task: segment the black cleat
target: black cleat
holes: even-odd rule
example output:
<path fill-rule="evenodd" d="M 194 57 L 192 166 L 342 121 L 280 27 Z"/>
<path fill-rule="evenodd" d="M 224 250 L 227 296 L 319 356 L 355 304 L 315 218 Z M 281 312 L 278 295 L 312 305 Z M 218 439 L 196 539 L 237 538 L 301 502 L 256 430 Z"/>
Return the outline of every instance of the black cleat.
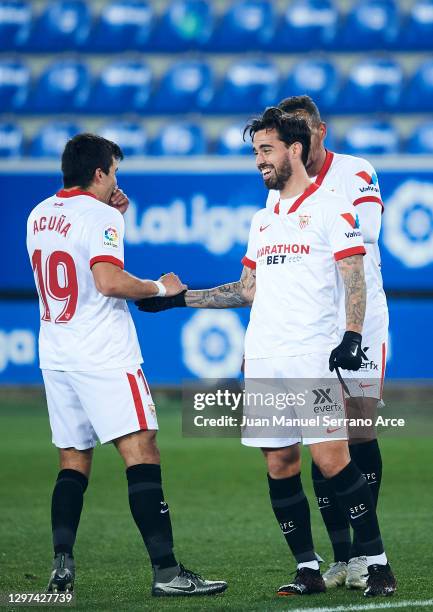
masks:
<path fill-rule="evenodd" d="M 320 572 L 320 570 L 314 570 L 307 567 L 302 567 L 296 571 L 296 575 L 294 581 L 289 584 L 281 586 L 278 590 L 277 595 L 280 596 L 303 595 L 326 592 L 326 585 Z"/>
<path fill-rule="evenodd" d="M 53 562 L 53 570 L 51 574 L 47 589 L 47 593 L 71 593 L 74 587 L 75 573 L 75 564 L 72 556 L 67 553 L 60 553 L 55 556 Z"/>
<path fill-rule="evenodd" d="M 364 592 L 364 596 L 368 597 L 381 596 L 389 596 L 393 595 L 397 588 L 397 583 L 388 562 L 386 565 L 381 565 L 375 564 L 368 566 L 368 570 L 367 587 Z"/>
<path fill-rule="evenodd" d="M 212 595 L 226 591 L 228 584 L 224 581 L 211 581 L 203 579 L 200 575 L 188 570 L 180 563 L 180 570 L 179 574 L 169 582 L 165 583 L 154 580 L 152 587 L 152 596 L 187 596 Z"/>

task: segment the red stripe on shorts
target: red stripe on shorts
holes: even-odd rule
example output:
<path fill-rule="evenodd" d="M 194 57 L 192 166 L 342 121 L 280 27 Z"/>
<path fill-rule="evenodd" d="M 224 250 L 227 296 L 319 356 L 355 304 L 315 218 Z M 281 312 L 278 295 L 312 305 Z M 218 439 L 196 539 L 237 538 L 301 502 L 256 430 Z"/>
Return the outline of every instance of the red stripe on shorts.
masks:
<path fill-rule="evenodd" d="M 147 430 L 148 428 L 143 405 L 137 381 L 133 374 L 127 373 L 128 380 L 131 390 L 133 398 L 139 424 L 141 430 Z"/>
<path fill-rule="evenodd" d="M 380 396 L 379 400 L 383 398 L 383 391 L 384 379 L 386 364 L 386 346 L 385 342 L 383 343 L 382 344 L 382 354 L 381 375 L 380 392 Z"/>

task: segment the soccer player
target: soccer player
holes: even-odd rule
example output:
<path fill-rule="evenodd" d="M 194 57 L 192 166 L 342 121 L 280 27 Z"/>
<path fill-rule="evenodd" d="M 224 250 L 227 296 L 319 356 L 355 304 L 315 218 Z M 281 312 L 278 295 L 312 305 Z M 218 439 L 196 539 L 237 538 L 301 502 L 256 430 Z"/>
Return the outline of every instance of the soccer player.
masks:
<path fill-rule="evenodd" d="M 354 375 L 356 379 L 349 385 L 352 397 L 347 400 L 346 408 L 349 417 L 374 418 L 378 404 L 381 400 L 385 370 L 388 332 L 388 309 L 382 281 L 380 255 L 378 243 L 383 206 L 376 172 L 370 163 L 362 158 L 334 153 L 325 148 L 326 124 L 322 121 L 318 108 L 311 98 L 305 95 L 290 97 L 280 102 L 279 107 L 289 114 L 302 117 L 307 121 L 311 130 L 311 148 L 306 168 L 309 176 L 314 182 L 343 196 L 355 206 L 366 249 L 364 264 L 367 293 L 367 304 L 363 329 L 362 366 Z M 365 588 L 367 575 L 367 561 L 355 533 L 352 544 L 349 524 L 331 488 L 314 461 L 312 467 L 312 477 L 319 508 L 333 546 L 334 560 L 323 576 L 328 588 L 345 584 L 349 588 Z M 382 474 L 382 459 L 374 427 L 350 431 L 349 441 L 351 458 L 361 471 L 368 483 L 376 505 L 378 500 Z M 345 326 L 344 288 L 339 289 L 339 334 L 343 337 Z M 278 190 L 269 190 L 267 205 L 272 211 L 279 199 Z"/>
<path fill-rule="evenodd" d="M 73 590 L 75 575 L 73 549 L 91 467 L 93 450 L 98 439 L 101 443 L 113 442 L 125 462 L 130 509 L 150 558 L 153 570 L 152 594 L 156 596 L 188 596 L 223 592 L 228 585 L 222 581 L 208 581 L 179 565 L 174 555 L 172 530 L 169 510 L 163 494 L 159 452 L 156 442 L 157 422 L 155 408 L 146 379 L 140 366 L 142 357 L 134 325 L 125 300 L 175 295 L 187 288 L 173 273 L 163 275 L 158 281 L 138 279 L 124 270 L 124 221 L 121 213 L 127 209 L 127 198 L 117 189 L 116 170 L 123 155 L 118 145 L 94 134 L 79 134 L 66 144 L 62 157 L 63 189 L 36 206 L 29 215 L 27 226 L 27 247 L 39 295 L 41 322 L 39 341 L 40 364 L 44 380 L 53 442 L 59 450 L 60 470 L 53 490 L 51 512 L 54 558 L 48 590 L 54 592 Z"/>
<path fill-rule="evenodd" d="M 257 165 L 267 187 L 279 190 L 280 200 L 273 210 L 263 208 L 253 217 L 242 276 L 238 282 L 203 291 L 187 291 L 174 296 L 137 301 L 141 310 L 153 312 L 179 306 L 222 308 L 253 305 L 245 341 L 245 383 L 259 379 L 326 379 L 336 367 L 356 371 L 361 365 L 361 335 L 365 309 L 365 285 L 362 259 L 365 252 L 361 231 L 352 231 L 356 216 L 355 207 L 344 198 L 310 181 L 306 169 L 312 135 L 305 119 L 290 116 L 277 108 L 270 108 L 246 127 L 253 141 Z M 326 589 L 314 551 L 308 502 L 303 491 L 300 474 L 300 431 L 288 428 L 277 438 L 256 438 L 243 436 L 243 444 L 261 448 L 267 462 L 270 497 L 274 513 L 297 563 L 296 579 L 278 590 L 279 595 L 320 593 Z M 396 583 L 383 548 L 373 496 L 362 474 L 350 457 L 345 430 L 321 427 L 320 436 L 310 437 L 303 432 L 303 440 L 341 506 L 367 556 L 368 574 L 365 596 L 390 595 L 396 590 Z M 339 342 L 335 280 L 337 268 L 343 279 L 346 303 L 346 330 L 340 344 L 330 351 Z M 307 401 L 300 415 L 309 417 L 314 415 L 312 401 Z"/>

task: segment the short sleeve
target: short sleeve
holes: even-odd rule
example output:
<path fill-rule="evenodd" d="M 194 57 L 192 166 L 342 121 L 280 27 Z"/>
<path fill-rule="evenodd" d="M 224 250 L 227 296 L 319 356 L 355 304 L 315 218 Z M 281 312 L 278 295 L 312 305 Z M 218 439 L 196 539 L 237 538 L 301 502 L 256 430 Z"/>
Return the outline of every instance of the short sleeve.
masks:
<path fill-rule="evenodd" d="M 374 205 L 375 204 L 380 206 L 382 213 L 384 208 L 382 200 L 377 173 L 371 164 L 366 160 L 357 157 L 353 164 L 352 170 L 348 174 L 345 181 L 346 195 L 349 200 L 355 207 L 359 205 L 367 202 Z"/>
<path fill-rule="evenodd" d="M 89 230 L 89 241 L 90 245 L 89 260 L 90 267 L 99 262 L 104 262 L 111 263 L 123 269 L 124 267 L 124 220 L 120 212 L 107 206 L 107 210 L 103 215 Z"/>
<path fill-rule="evenodd" d="M 336 261 L 355 255 L 365 255 L 366 252 L 361 229 L 359 217 L 354 206 L 350 204 L 343 198 L 335 196 L 324 209 L 325 230 L 333 253 Z"/>
<path fill-rule="evenodd" d="M 257 247 L 257 240 L 259 223 L 259 219 L 262 218 L 263 214 L 267 209 L 262 209 L 253 216 L 250 228 L 249 235 L 247 250 L 245 255 L 241 261 L 243 265 L 252 269 L 256 269 Z"/>

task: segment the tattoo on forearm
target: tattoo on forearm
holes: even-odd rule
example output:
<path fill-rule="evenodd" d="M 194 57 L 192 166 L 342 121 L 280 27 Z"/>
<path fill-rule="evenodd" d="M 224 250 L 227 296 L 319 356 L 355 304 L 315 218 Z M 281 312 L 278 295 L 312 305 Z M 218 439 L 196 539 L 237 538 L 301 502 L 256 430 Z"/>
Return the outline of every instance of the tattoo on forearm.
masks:
<path fill-rule="evenodd" d="M 229 308 L 246 306 L 251 304 L 254 298 L 255 290 L 255 271 L 244 267 L 240 280 L 236 282 L 230 283 L 206 290 L 188 290 L 185 296 L 187 306 L 198 308 Z"/>
<path fill-rule="evenodd" d="M 343 280 L 345 288 L 346 324 L 347 329 L 362 332 L 362 328 L 364 320 L 366 304 L 366 288 L 364 275 L 363 260 L 361 255 L 356 255 L 344 259 L 338 262 L 339 267 Z"/>

